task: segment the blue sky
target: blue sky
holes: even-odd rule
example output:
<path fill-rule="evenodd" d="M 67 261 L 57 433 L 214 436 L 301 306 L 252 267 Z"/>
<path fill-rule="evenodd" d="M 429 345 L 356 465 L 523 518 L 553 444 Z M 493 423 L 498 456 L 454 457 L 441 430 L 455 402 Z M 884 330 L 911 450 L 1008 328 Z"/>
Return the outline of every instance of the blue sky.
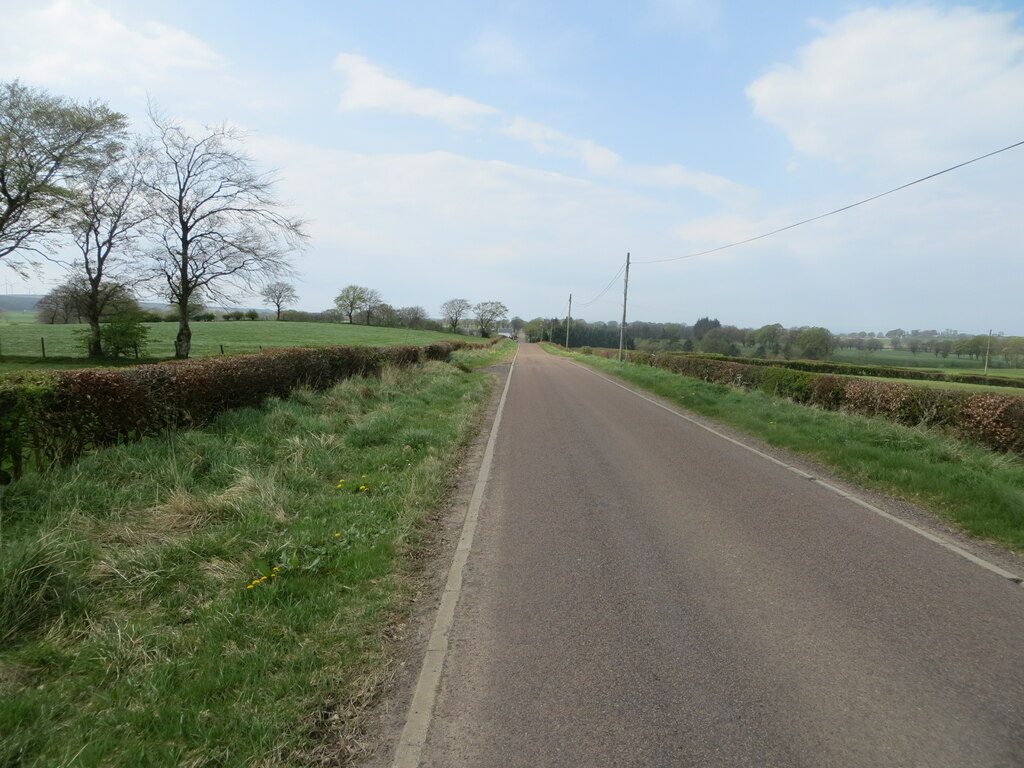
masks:
<path fill-rule="evenodd" d="M 646 2 L 291 2 L 64 0 L 0 1 L 8 42 L 0 50 L 0 76 L 77 98 L 101 98 L 145 128 L 146 95 L 189 124 L 231 122 L 249 131 L 249 154 L 280 173 L 279 191 L 310 224 L 311 247 L 295 260 L 301 309 L 322 310 L 350 282 L 374 287 L 394 306 L 420 305 L 433 315 L 448 297 L 501 301 L 521 317 L 564 315 L 571 292 L 575 315 L 594 320 L 620 317 L 621 279 L 600 297 L 630 251 L 630 318 L 691 323 L 704 314 L 738 325 L 824 325 L 835 331 L 942 328 L 1024 334 L 1021 291 L 1024 274 L 1024 147 L 1011 151 L 837 216 L 719 254 L 645 265 L 740 240 L 852 202 L 1024 139 L 1024 4 L 740 2 L 653 0 Z M 0 276 L 16 292 L 45 291 L 53 273 L 22 283 L 8 270 Z"/>

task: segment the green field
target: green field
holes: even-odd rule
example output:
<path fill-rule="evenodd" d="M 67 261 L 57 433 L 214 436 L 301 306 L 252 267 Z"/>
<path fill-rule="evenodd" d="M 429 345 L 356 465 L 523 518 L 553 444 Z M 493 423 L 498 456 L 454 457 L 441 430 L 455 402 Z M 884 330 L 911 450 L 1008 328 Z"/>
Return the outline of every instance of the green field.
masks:
<path fill-rule="evenodd" d="M 191 356 L 196 357 L 258 351 L 262 348 L 277 347 L 360 345 L 382 346 L 404 344 L 419 346 L 440 340 L 468 338 L 444 333 L 343 324 L 264 321 L 201 322 L 192 324 L 193 335 Z M 8 312 L 0 321 L 0 371 L 44 367 L 74 367 L 74 363 L 39 364 L 42 350 L 40 339 L 45 339 L 46 357 L 84 358 L 84 348 L 75 335 L 86 327 L 81 325 L 42 325 L 24 321 L 24 316 Z M 150 331 L 145 355 L 154 358 L 173 357 L 173 341 L 177 331 L 176 323 L 147 324 Z"/>
<path fill-rule="evenodd" d="M 980 392 L 988 392 L 1006 395 L 1024 396 L 1024 390 L 1016 387 L 938 381 L 901 379 L 894 378 L 858 376 L 860 378 L 877 381 L 889 381 L 917 387 L 924 387 L 957 391 Z"/>
<path fill-rule="evenodd" d="M 932 353 L 919 353 L 915 355 L 905 350 L 884 349 L 870 353 L 849 349 L 835 351 L 830 359 L 835 362 L 913 368 L 937 369 L 950 373 L 971 373 L 980 375 L 984 373 L 984 361 L 966 357 L 958 358 L 952 355 L 945 358 L 936 356 Z M 1007 367 L 1002 358 L 996 357 L 989 361 L 989 375 L 1002 376 L 1024 377 L 1024 369 Z"/>

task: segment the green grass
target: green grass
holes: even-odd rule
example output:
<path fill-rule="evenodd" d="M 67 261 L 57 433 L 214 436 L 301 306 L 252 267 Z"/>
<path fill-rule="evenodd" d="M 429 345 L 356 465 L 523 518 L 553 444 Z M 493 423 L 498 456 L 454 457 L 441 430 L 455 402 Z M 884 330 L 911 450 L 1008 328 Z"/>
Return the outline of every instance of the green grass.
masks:
<path fill-rule="evenodd" d="M 449 362 L 465 369 L 476 369 L 488 367 L 511 356 L 516 349 L 517 343 L 507 339 L 489 347 L 458 349 L 450 355 Z"/>
<path fill-rule="evenodd" d="M 905 427 L 882 420 L 803 407 L 758 391 L 749 392 L 679 376 L 657 368 L 620 363 L 591 356 L 571 355 L 579 361 L 637 385 L 697 413 L 708 416 L 768 442 L 820 462 L 848 480 L 927 508 L 969 533 L 1015 550 L 1024 550 L 1024 458 L 1009 454 L 1000 454 L 933 432 Z"/>
<path fill-rule="evenodd" d="M 226 354 L 257 351 L 261 348 L 278 347 L 353 345 L 422 345 L 445 339 L 463 339 L 467 337 L 429 331 L 418 331 L 344 324 L 265 321 L 221 321 L 192 323 L 193 338 L 191 356 L 196 357 L 221 354 L 221 346 Z M 16 322 L 0 324 L 0 355 L 7 357 L 41 356 L 40 338 L 45 338 L 46 356 L 84 357 L 84 350 L 74 334 L 85 326 L 77 325 L 45 325 Z M 153 357 L 170 357 L 174 355 L 173 341 L 177 331 L 176 323 L 154 323 L 146 325 L 150 330 L 146 354 Z"/>
<path fill-rule="evenodd" d="M 14 324 L 31 324 L 36 323 L 36 316 L 34 312 L 0 311 L 0 329 L 5 325 Z"/>
<path fill-rule="evenodd" d="M 388 372 L 378 380 L 351 379 L 326 392 L 299 392 L 292 399 L 227 414 L 208 429 L 177 433 L 95 453 L 65 469 L 27 477 L 0 489 L 0 761 L 4 766 L 279 766 L 336 764 L 357 751 L 362 715 L 394 665 L 388 638 L 412 599 L 414 563 L 430 542 L 428 518 L 444 501 L 460 453 L 493 386 L 493 378 L 440 362 Z"/>
<path fill-rule="evenodd" d="M 849 349 L 835 351 L 830 359 L 836 362 L 912 368 L 938 369 L 950 373 L 975 373 L 980 375 L 984 373 L 984 361 L 966 357 L 960 358 L 950 356 L 945 358 L 922 352 L 915 355 L 907 350 L 895 350 L 887 348 L 870 353 Z M 996 376 L 1024 376 L 1024 369 L 1008 368 L 1002 358 L 996 357 L 990 360 L 989 374 Z"/>

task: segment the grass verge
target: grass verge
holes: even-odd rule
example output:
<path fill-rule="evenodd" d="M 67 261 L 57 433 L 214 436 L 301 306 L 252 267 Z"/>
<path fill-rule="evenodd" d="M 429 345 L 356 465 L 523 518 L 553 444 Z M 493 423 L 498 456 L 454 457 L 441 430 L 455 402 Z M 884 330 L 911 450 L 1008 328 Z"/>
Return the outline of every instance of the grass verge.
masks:
<path fill-rule="evenodd" d="M 423 520 L 446 499 L 456 457 L 474 429 L 494 379 L 436 362 L 420 367 L 386 371 L 380 379 L 351 379 L 326 392 L 301 392 L 287 400 L 226 414 L 208 429 L 177 433 L 98 452 L 61 471 L 29 476 L 0 491 L 0 766 L 342 765 L 357 750 L 360 713 L 391 673 L 387 637 L 412 595 L 411 565 L 430 537 Z"/>
<path fill-rule="evenodd" d="M 1024 458 L 997 453 L 930 431 L 904 427 L 884 420 L 808 408 L 758 391 L 746 392 L 722 385 L 710 384 L 655 368 L 572 354 L 578 361 L 632 383 L 701 415 L 708 416 L 759 438 L 772 445 L 801 454 L 829 467 L 838 475 L 859 484 L 929 509 L 972 535 L 996 542 L 1012 550 L 1024 550 Z M 550 353 L 566 353 L 546 347 Z"/>
<path fill-rule="evenodd" d="M 470 370 L 488 367 L 511 356 L 516 349 L 517 343 L 507 339 L 489 347 L 467 348 L 454 351 L 449 358 L 449 362 L 456 365 L 464 370 Z"/>

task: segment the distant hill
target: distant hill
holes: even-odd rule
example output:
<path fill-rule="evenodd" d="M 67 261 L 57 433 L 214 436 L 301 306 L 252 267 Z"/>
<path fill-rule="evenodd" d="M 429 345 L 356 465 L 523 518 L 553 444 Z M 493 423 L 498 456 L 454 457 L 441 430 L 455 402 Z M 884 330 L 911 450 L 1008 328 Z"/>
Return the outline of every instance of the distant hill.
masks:
<path fill-rule="evenodd" d="M 0 311 L 17 312 L 29 312 L 34 311 L 36 304 L 42 297 L 41 295 L 27 295 L 12 294 L 8 295 L 0 295 Z"/>

